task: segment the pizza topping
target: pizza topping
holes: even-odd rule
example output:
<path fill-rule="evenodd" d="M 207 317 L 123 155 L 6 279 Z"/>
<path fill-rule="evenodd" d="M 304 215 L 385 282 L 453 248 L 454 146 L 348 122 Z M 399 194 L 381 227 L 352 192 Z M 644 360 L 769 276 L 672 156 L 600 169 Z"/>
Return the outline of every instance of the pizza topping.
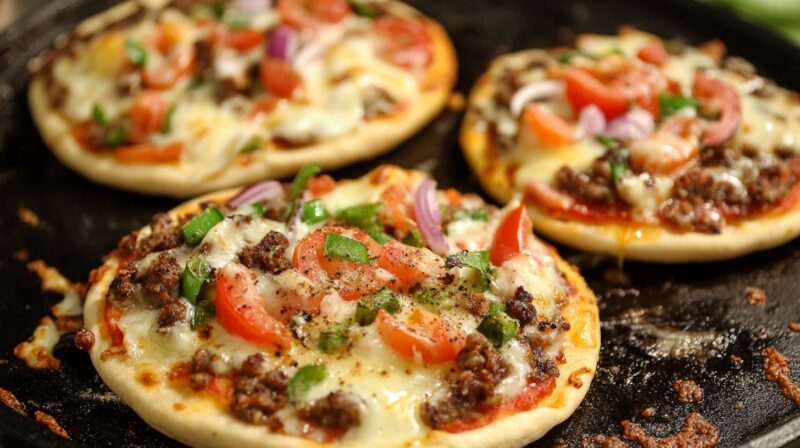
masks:
<path fill-rule="evenodd" d="M 198 254 L 188 261 L 180 277 L 181 287 L 181 293 L 182 297 L 186 298 L 190 303 L 195 304 L 198 296 L 202 287 L 211 277 L 211 267 L 206 259 L 202 255 Z"/>
<path fill-rule="evenodd" d="M 261 201 L 269 201 L 278 199 L 284 196 L 284 191 L 282 185 L 276 181 L 263 181 L 243 189 L 233 197 L 225 204 L 231 209 L 235 209 Z"/>
<path fill-rule="evenodd" d="M 324 365 L 307 365 L 300 368 L 292 377 L 288 384 L 287 390 L 289 398 L 294 401 L 298 401 L 303 398 L 308 391 L 316 384 L 322 382 L 326 376 L 326 370 Z"/>
<path fill-rule="evenodd" d="M 270 418 L 279 410 L 286 406 L 289 402 L 287 390 L 289 383 L 289 378 L 282 370 L 267 371 L 265 367 L 265 360 L 262 354 L 258 353 L 248 357 L 242 365 L 242 369 L 235 374 L 233 385 L 233 401 L 231 405 L 231 410 L 236 417 L 249 423 L 265 425 L 270 424 Z"/>
<path fill-rule="evenodd" d="M 707 124 L 702 143 L 707 146 L 719 146 L 730 140 L 739 128 L 742 118 L 742 109 L 740 97 L 734 88 L 722 81 L 708 76 L 702 71 L 697 71 L 695 75 L 694 84 L 695 95 L 699 98 L 707 101 L 715 108 L 719 110 L 720 120 Z"/>
<path fill-rule="evenodd" d="M 286 253 L 289 246 L 289 241 L 282 233 L 275 231 L 269 231 L 261 240 L 258 244 L 246 247 L 239 252 L 239 259 L 242 264 L 251 269 L 256 267 L 273 274 L 278 274 L 292 267 L 291 262 Z"/>
<path fill-rule="evenodd" d="M 438 203 L 436 199 L 436 182 L 430 179 L 425 179 L 417 188 L 414 194 L 414 212 L 419 225 L 420 232 L 428 245 L 432 251 L 440 255 L 446 254 L 450 249 L 441 228 L 442 219 Z"/>
<path fill-rule="evenodd" d="M 411 312 L 408 323 L 403 322 L 394 317 L 384 310 L 379 310 L 376 319 L 376 323 L 382 339 L 390 347 L 398 353 L 412 360 L 420 359 L 424 365 L 446 363 L 454 360 L 464 344 L 464 336 L 462 332 L 437 315 L 415 307 Z"/>
<path fill-rule="evenodd" d="M 493 265 L 499 266 L 509 259 L 520 253 L 527 252 L 527 242 L 532 230 L 532 224 L 526 210 L 524 204 L 510 211 L 499 225 L 490 249 L 490 259 Z"/>
<path fill-rule="evenodd" d="M 184 224 L 182 228 L 183 237 L 187 244 L 194 246 L 200 243 L 208 232 L 216 225 L 224 219 L 224 216 L 217 207 L 209 207 Z"/>
<path fill-rule="evenodd" d="M 335 391 L 322 398 L 303 406 L 298 409 L 298 415 L 302 418 L 316 423 L 323 428 L 329 428 L 342 430 L 346 430 L 361 423 L 361 410 L 362 404 L 360 399 L 356 395 L 341 391 Z"/>
<path fill-rule="evenodd" d="M 504 312 L 504 305 L 497 303 L 491 303 L 489 309 L 489 315 L 484 318 L 478 327 L 477 330 L 487 338 L 495 347 L 500 348 L 517 334 L 519 327 L 517 322 Z"/>
<path fill-rule="evenodd" d="M 512 115 L 519 116 L 523 111 L 525 106 L 530 103 L 538 100 L 558 96 L 563 96 L 564 92 L 564 85 L 561 81 L 545 80 L 526 85 L 516 91 L 510 101 L 509 106 Z"/>
<path fill-rule="evenodd" d="M 400 302 L 396 294 L 387 288 L 383 288 L 377 292 L 361 299 L 358 303 L 354 318 L 359 325 L 365 326 L 373 323 L 375 320 L 379 311 L 383 310 L 392 315 L 396 314 L 401 308 Z"/>
<path fill-rule="evenodd" d="M 508 315 L 519 321 L 520 326 L 524 327 L 531 323 L 536 323 L 537 314 L 536 309 L 532 302 L 534 297 L 521 286 L 516 289 L 514 296 L 506 302 L 505 311 Z"/>

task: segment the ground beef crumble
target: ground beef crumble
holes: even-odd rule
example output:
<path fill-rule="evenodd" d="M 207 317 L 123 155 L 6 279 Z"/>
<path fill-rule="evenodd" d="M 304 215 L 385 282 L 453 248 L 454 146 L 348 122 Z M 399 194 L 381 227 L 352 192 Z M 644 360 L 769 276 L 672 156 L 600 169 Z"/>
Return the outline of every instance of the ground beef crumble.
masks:
<path fill-rule="evenodd" d="M 639 443 L 642 448 L 712 448 L 716 447 L 719 441 L 719 432 L 716 427 L 703 418 L 699 413 L 691 413 L 685 419 L 684 426 L 680 432 L 670 436 L 659 438 L 647 435 L 644 430 L 640 425 L 630 421 L 623 421 L 622 424 L 624 430 L 623 437 L 627 440 Z"/>
<path fill-rule="evenodd" d="M 765 358 L 764 365 L 765 375 L 768 380 L 775 383 L 779 386 L 781 394 L 793 402 L 795 406 L 800 407 L 800 387 L 792 381 L 791 374 L 791 370 L 789 367 L 787 358 L 775 348 L 767 348 L 762 352 Z"/>
<path fill-rule="evenodd" d="M 264 236 L 260 242 L 254 245 L 243 248 L 239 254 L 240 261 L 246 266 L 250 268 L 258 267 L 269 273 L 278 274 L 292 267 L 291 262 L 286 255 L 286 251 L 289 245 L 288 239 L 281 232 L 271 231 Z"/>
<path fill-rule="evenodd" d="M 497 398 L 494 391 L 498 383 L 510 373 L 511 366 L 497 351 L 481 333 L 472 333 L 467 338 L 466 345 L 456 358 L 456 371 L 447 397 L 435 403 L 427 402 L 422 406 L 422 418 L 425 423 L 435 429 L 455 421 L 471 420 L 480 416 L 479 407 L 496 404 Z"/>
<path fill-rule="evenodd" d="M 240 371 L 234 376 L 234 398 L 230 409 L 236 417 L 246 422 L 271 426 L 276 423 L 270 421 L 274 413 L 287 405 L 289 401 L 287 393 L 289 378 L 283 371 L 277 370 L 267 371 L 263 355 L 259 353 L 250 356 L 245 360 Z"/>
<path fill-rule="evenodd" d="M 170 302 L 178 298 L 179 296 L 180 276 L 182 269 L 175 256 L 168 252 L 163 252 L 158 254 L 146 270 L 137 272 L 134 278 L 137 282 L 140 282 L 149 299 L 155 299 L 156 306 Z"/>
<path fill-rule="evenodd" d="M 746 299 L 748 304 L 753 305 L 762 305 L 766 303 L 767 299 L 766 293 L 763 289 L 751 287 L 747 287 L 745 293 Z"/>
<path fill-rule="evenodd" d="M 360 425 L 361 421 L 361 402 L 359 398 L 353 394 L 341 391 L 335 391 L 322 398 L 301 406 L 298 410 L 298 415 L 303 419 L 314 422 L 323 427 L 337 429 L 346 430 L 352 427 Z"/>
<path fill-rule="evenodd" d="M 506 303 L 506 313 L 512 317 L 518 320 L 522 327 L 532 323 L 536 323 L 537 315 L 536 309 L 532 302 L 533 298 L 531 294 L 525 290 L 521 285 L 517 289 L 513 298 L 509 299 Z"/>
<path fill-rule="evenodd" d="M 85 328 L 81 327 L 75 331 L 73 339 L 75 346 L 81 350 L 85 351 L 89 351 L 94 345 L 95 341 L 95 337 L 93 332 Z"/>
<path fill-rule="evenodd" d="M 702 388 L 693 381 L 689 380 L 675 380 L 672 385 L 674 390 L 677 392 L 679 401 L 685 403 L 693 403 L 702 401 L 704 397 L 704 392 Z"/>
<path fill-rule="evenodd" d="M 610 150 L 602 157 L 595 160 L 588 169 L 579 171 L 567 166 L 560 168 L 555 177 L 556 188 L 567 193 L 571 196 L 598 205 L 612 205 L 617 203 L 620 199 L 612 178 L 610 160 L 614 155 Z"/>

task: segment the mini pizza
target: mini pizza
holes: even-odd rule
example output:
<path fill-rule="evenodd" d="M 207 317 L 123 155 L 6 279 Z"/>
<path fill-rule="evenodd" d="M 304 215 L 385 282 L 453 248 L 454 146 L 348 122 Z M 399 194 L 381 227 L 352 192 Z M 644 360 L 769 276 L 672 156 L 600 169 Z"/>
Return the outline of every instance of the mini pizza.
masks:
<path fill-rule="evenodd" d="M 317 163 L 329 169 L 377 156 L 396 146 L 432 119 L 446 103 L 455 78 L 456 64 L 452 45 L 443 27 L 398 1 L 344 0 L 276 0 L 203 1 L 174 0 L 126 2 L 80 24 L 74 32 L 57 40 L 55 48 L 31 62 L 35 76 L 28 91 L 32 115 L 47 144 L 63 163 L 95 182 L 143 193 L 184 197 L 264 179 L 293 175 L 304 163 Z"/>
<path fill-rule="evenodd" d="M 533 236 L 526 210 L 516 203 L 499 210 L 474 195 L 463 195 L 453 190 L 437 191 L 435 182 L 419 172 L 384 165 L 358 180 L 337 182 L 305 166 L 289 186 L 268 180 L 243 189 L 210 194 L 155 217 L 151 225 L 124 238 L 99 269 L 94 270 L 84 312 L 86 327 L 97 339 L 89 350 L 94 365 L 105 382 L 148 423 L 165 434 L 193 446 L 308 447 L 326 444 L 364 447 L 417 446 L 485 447 L 521 446 L 536 439 L 571 415 L 583 398 L 595 373 L 600 341 L 596 299 L 576 270 Z"/>
<path fill-rule="evenodd" d="M 635 259 L 660 262 L 703 261 L 730 258 L 778 245 L 800 234 L 800 96 L 756 74 L 753 66 L 739 57 L 725 57 L 725 46 L 716 40 L 697 48 L 677 41 L 665 42 L 653 35 L 626 28 L 618 36 L 579 35 L 575 49 L 530 50 L 499 57 L 475 86 L 461 133 L 463 152 L 486 190 L 498 200 L 509 201 L 517 192 L 524 195 L 537 232 L 563 243 L 587 250 Z"/>

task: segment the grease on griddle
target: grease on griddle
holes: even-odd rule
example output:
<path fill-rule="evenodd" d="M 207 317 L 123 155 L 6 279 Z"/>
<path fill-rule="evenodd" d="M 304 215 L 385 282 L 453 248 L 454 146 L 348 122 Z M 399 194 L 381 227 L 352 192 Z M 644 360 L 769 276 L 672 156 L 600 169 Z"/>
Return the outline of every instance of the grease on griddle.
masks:
<path fill-rule="evenodd" d="M 674 390 L 677 392 L 679 401 L 683 403 L 694 403 L 702 401 L 704 397 L 704 390 L 692 380 L 675 380 L 672 385 Z"/>
<path fill-rule="evenodd" d="M 71 439 L 70 435 L 67 432 L 56 420 L 54 417 L 48 414 L 41 411 L 35 411 L 34 415 L 36 420 L 40 423 L 44 424 L 49 430 L 58 435 L 67 439 Z"/>
<path fill-rule="evenodd" d="M 20 207 L 17 211 L 17 215 L 20 221 L 32 227 L 37 228 L 41 227 L 43 224 L 43 222 L 36 213 L 29 209 L 25 207 Z"/>
<path fill-rule="evenodd" d="M 0 388 L 0 402 L 7 406 L 16 412 L 24 416 L 28 415 L 26 411 L 25 407 L 17 398 L 13 393 L 1 387 Z"/>
<path fill-rule="evenodd" d="M 800 407 L 800 387 L 793 382 L 791 378 L 791 371 L 786 357 L 781 352 L 774 348 L 765 348 L 762 353 L 765 358 L 764 363 L 765 377 L 770 381 L 775 383 L 779 386 L 781 394 L 793 402 L 795 406 Z"/>
<path fill-rule="evenodd" d="M 763 289 L 752 287 L 748 287 L 745 292 L 746 299 L 749 305 L 762 305 L 766 303 L 767 299 L 766 293 Z"/>

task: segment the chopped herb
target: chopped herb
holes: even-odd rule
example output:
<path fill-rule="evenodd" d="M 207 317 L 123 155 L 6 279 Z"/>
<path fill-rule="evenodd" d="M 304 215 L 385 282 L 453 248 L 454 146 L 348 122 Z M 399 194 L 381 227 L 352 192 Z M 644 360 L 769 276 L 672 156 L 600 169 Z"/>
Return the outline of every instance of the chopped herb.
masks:
<path fill-rule="evenodd" d="M 238 151 L 238 153 L 241 154 L 249 153 L 255 151 L 261 147 L 262 143 L 262 138 L 257 135 L 253 135 Z"/>
<path fill-rule="evenodd" d="M 304 203 L 301 210 L 300 217 L 301 221 L 307 224 L 313 224 L 325 221 L 329 218 L 329 214 L 325 208 L 323 203 L 320 199 L 316 199 Z"/>
<path fill-rule="evenodd" d="M 404 244 L 415 247 L 419 248 L 425 245 L 421 235 L 418 229 L 415 227 L 410 229 L 401 241 Z"/>
<path fill-rule="evenodd" d="M 216 315 L 216 310 L 214 305 L 213 298 L 209 295 L 201 295 L 194 308 L 194 315 L 190 326 L 193 330 L 203 325 L 207 321 Z"/>
<path fill-rule="evenodd" d="M 376 232 L 383 232 L 383 227 L 380 223 L 378 213 L 382 203 L 375 203 L 361 204 L 353 206 L 340 210 L 336 214 L 336 218 L 344 221 L 348 224 L 361 228 L 369 233 Z"/>
<path fill-rule="evenodd" d="M 172 128 L 172 118 L 175 111 L 176 105 L 172 103 L 169 107 L 166 113 L 163 121 L 161 125 L 160 132 L 164 134 L 170 133 Z"/>
<path fill-rule="evenodd" d="M 379 310 L 382 309 L 391 314 L 397 313 L 400 309 L 400 303 L 396 293 L 385 287 L 377 292 L 368 296 L 361 298 L 358 303 L 355 313 L 355 320 L 359 325 L 364 326 L 371 324 L 375 319 Z"/>
<path fill-rule="evenodd" d="M 363 17 L 372 18 L 376 17 L 379 13 L 378 9 L 369 3 L 364 1 L 358 0 L 348 0 L 348 2 L 356 14 Z"/>
<path fill-rule="evenodd" d="M 567 50 L 569 51 L 564 51 L 560 53 L 556 56 L 556 59 L 559 63 L 566 64 L 570 63 L 573 58 L 579 57 L 583 57 L 591 59 L 595 59 L 595 57 L 585 51 L 581 50 Z"/>
<path fill-rule="evenodd" d="M 321 332 L 319 336 L 319 347 L 322 352 L 330 354 L 339 352 L 347 347 L 350 343 L 350 339 L 346 332 L 347 326 L 350 324 L 346 322 L 345 323 L 337 324 L 333 326 L 329 329 Z"/>
<path fill-rule="evenodd" d="M 297 205 L 297 201 L 302 192 L 306 189 L 310 178 L 317 174 L 322 168 L 316 164 L 306 164 L 300 168 L 292 182 L 288 196 L 289 207 L 286 212 L 284 219 L 288 223 L 294 215 Z"/>
<path fill-rule="evenodd" d="M 181 274 L 180 280 L 181 284 L 181 295 L 185 298 L 192 304 L 196 304 L 197 298 L 204 283 L 209 280 L 211 272 L 211 267 L 203 255 L 198 254 L 190 258 Z"/>
<path fill-rule="evenodd" d="M 613 159 L 608 163 L 610 163 L 612 182 L 615 183 L 619 181 L 624 175 L 627 171 L 628 167 L 628 163 L 626 159 Z"/>
<path fill-rule="evenodd" d="M 365 245 L 358 241 L 336 234 L 326 234 L 324 249 L 324 256 L 328 258 L 333 258 L 365 264 L 370 262 L 369 254 Z"/>
<path fill-rule="evenodd" d="M 491 302 L 489 305 L 489 315 L 492 316 L 496 316 L 494 317 L 501 315 L 505 310 L 505 304 L 500 302 Z"/>
<path fill-rule="evenodd" d="M 112 129 L 108 134 L 106 140 L 106 144 L 110 147 L 116 147 L 125 144 L 127 141 L 127 130 L 125 124 L 119 124 Z"/>
<path fill-rule="evenodd" d="M 465 209 L 459 210 L 456 214 L 456 219 L 461 220 L 468 220 L 484 222 L 488 222 L 488 213 L 486 209 L 482 208 L 474 208 L 470 209 Z"/>
<path fill-rule="evenodd" d="M 685 97 L 664 93 L 658 95 L 661 116 L 664 117 L 671 115 L 685 108 L 690 108 L 697 109 L 699 103 L 694 99 L 690 97 Z"/>
<path fill-rule="evenodd" d="M 256 203 L 251 204 L 249 207 L 249 212 L 246 214 L 249 214 L 257 216 L 264 216 L 264 215 L 266 211 L 264 207 L 261 203 L 256 202 Z"/>
<path fill-rule="evenodd" d="M 136 66 L 140 67 L 144 67 L 146 65 L 148 58 L 148 54 L 146 49 L 143 45 L 136 41 L 128 39 L 125 44 L 125 49 L 126 55 L 130 62 Z"/>
<path fill-rule="evenodd" d="M 326 375 L 326 369 L 324 365 L 306 365 L 302 367 L 293 375 L 288 384 L 287 391 L 289 398 L 294 401 L 298 401 L 302 399 L 311 388 L 325 379 Z"/>
<path fill-rule="evenodd" d="M 619 146 L 619 142 L 615 140 L 602 135 L 598 135 L 595 137 L 597 142 L 598 142 L 602 145 L 608 150 L 613 149 Z"/>
<path fill-rule="evenodd" d="M 384 232 L 380 231 L 373 231 L 375 232 L 370 232 L 368 233 L 371 238 L 377 242 L 382 245 L 393 239 L 391 236 Z"/>
<path fill-rule="evenodd" d="M 209 207 L 191 219 L 182 227 L 182 231 L 184 239 L 188 245 L 193 246 L 199 244 L 208 232 L 217 224 L 224 219 L 224 215 L 215 207 Z"/>
<path fill-rule="evenodd" d="M 451 269 L 455 267 L 468 267 L 477 270 L 481 275 L 481 288 L 484 290 L 488 289 L 492 276 L 489 259 L 489 252 L 485 250 L 483 251 L 473 251 L 475 252 L 464 251 L 448 256 L 445 265 L 447 269 Z"/>
<path fill-rule="evenodd" d="M 481 333 L 497 348 L 502 346 L 516 335 L 519 327 L 517 321 L 512 318 L 496 307 L 492 307 L 494 303 L 490 305 L 490 315 L 484 318 L 477 329 Z"/>
<path fill-rule="evenodd" d="M 92 108 L 91 115 L 92 113 L 92 119 L 94 123 L 100 126 L 106 126 L 108 122 L 106 115 L 104 111 L 100 105 L 95 103 Z"/>
<path fill-rule="evenodd" d="M 418 303 L 442 309 L 449 309 L 454 307 L 456 303 L 455 296 L 453 292 L 449 290 L 436 287 L 432 287 L 430 288 L 418 288 L 413 294 L 413 299 Z"/>

